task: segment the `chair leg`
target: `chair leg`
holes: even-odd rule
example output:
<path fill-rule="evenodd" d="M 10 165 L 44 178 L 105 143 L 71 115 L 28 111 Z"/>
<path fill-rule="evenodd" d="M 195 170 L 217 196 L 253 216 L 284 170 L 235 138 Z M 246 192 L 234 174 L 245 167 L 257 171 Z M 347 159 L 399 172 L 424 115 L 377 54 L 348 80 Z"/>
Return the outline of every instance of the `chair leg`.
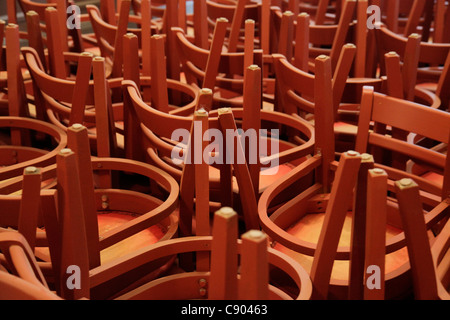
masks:
<path fill-rule="evenodd" d="M 367 185 L 367 204 L 365 254 L 365 274 L 364 299 L 373 300 L 383 300 L 385 297 L 385 265 L 386 243 L 387 207 L 387 183 L 388 177 L 386 172 L 381 169 L 373 169 L 369 171 Z M 380 287 L 369 287 L 368 282 L 370 275 L 367 270 L 372 267 L 378 268 L 375 270 L 380 272 L 378 280 Z"/>
<path fill-rule="evenodd" d="M 365 271 L 364 267 L 366 244 L 366 226 L 367 198 L 368 192 L 367 187 L 368 173 L 374 166 L 374 161 L 372 156 L 367 154 L 361 154 L 362 159 L 355 191 L 355 201 L 353 206 L 351 247 L 350 250 L 350 266 L 349 289 L 348 294 L 349 300 L 362 300 L 364 297 L 364 288 L 363 283 Z"/>
<path fill-rule="evenodd" d="M 81 192 L 81 186 L 79 180 L 79 171 L 75 154 L 69 149 L 63 149 L 57 156 L 57 167 L 58 193 L 60 196 L 60 211 L 61 217 L 62 239 L 61 244 L 62 248 L 61 275 L 61 293 L 63 298 L 68 299 L 90 298 L 89 267 L 88 252 Z M 76 282 L 72 282 L 74 287 L 70 286 L 70 277 L 74 270 L 78 270 L 79 278 L 78 287 Z"/>
<path fill-rule="evenodd" d="M 428 300 L 437 298 L 437 293 L 436 272 L 431 252 L 430 244 L 427 233 L 422 205 L 420 198 L 419 189 L 418 185 L 412 179 L 403 179 L 395 183 L 395 190 L 399 205 L 399 209 L 402 221 L 402 225 L 404 230 L 414 286 L 415 299 Z"/>
<path fill-rule="evenodd" d="M 239 300 L 267 300 L 269 297 L 269 280 L 267 235 L 258 230 L 251 230 L 242 235 L 241 272 L 241 277 L 239 285 Z"/>
<path fill-rule="evenodd" d="M 36 242 L 36 230 L 38 226 L 38 218 L 40 207 L 40 200 L 41 178 L 42 178 L 40 168 L 32 167 L 25 168 L 23 177 L 22 198 L 20 207 L 18 231 L 24 236 L 33 251 L 34 251 Z"/>
<path fill-rule="evenodd" d="M 97 213 L 97 209 L 94 190 L 94 183 L 92 169 L 90 148 L 87 130 L 87 128 L 79 124 L 75 124 L 68 129 L 68 145 L 75 154 L 78 167 L 80 172 L 84 173 L 79 177 L 80 183 L 83 187 L 81 189 L 81 198 L 83 207 L 86 235 L 89 260 L 89 268 L 92 269 L 100 265 L 100 258 L 99 235 Z"/>
<path fill-rule="evenodd" d="M 356 184 L 356 182 L 361 161 L 361 155 L 353 151 L 342 154 L 338 168 L 336 172 L 334 181 L 331 192 L 329 203 L 326 210 L 322 230 L 320 234 L 311 269 L 311 277 L 315 290 L 313 294 L 313 298 L 318 299 L 327 299 L 333 265 L 345 217 L 351 204 L 353 197 L 353 189 Z"/>
<path fill-rule="evenodd" d="M 238 264 L 237 246 L 238 230 L 238 215 L 234 210 L 228 207 L 223 207 L 215 213 L 213 228 L 213 236 L 211 252 L 211 272 L 208 298 L 212 300 L 235 300 L 238 296 L 238 282 L 237 278 Z"/>

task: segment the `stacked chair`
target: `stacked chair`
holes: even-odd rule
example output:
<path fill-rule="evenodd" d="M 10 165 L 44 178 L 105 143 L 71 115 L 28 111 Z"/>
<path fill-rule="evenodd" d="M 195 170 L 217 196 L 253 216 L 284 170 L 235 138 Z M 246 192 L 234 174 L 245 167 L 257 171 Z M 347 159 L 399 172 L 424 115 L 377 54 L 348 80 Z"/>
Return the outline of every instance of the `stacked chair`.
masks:
<path fill-rule="evenodd" d="M 79 7 L 76 1 L 7 0 L 7 21 L 0 21 L 0 219 L 0 300 L 47 300 L 449 300 L 450 278 L 450 37 L 450 5 L 444 0 L 101 0 Z M 68 27 L 73 18 L 81 23 L 75 28 Z"/>

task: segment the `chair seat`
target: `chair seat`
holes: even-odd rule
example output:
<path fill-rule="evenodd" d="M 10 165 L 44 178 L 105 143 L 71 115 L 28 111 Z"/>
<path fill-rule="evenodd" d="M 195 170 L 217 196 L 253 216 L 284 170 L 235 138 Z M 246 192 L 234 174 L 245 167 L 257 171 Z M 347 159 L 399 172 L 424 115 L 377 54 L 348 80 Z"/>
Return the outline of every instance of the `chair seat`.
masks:
<path fill-rule="evenodd" d="M 437 173 L 433 172 L 428 172 L 424 174 L 423 173 L 422 177 L 428 180 L 439 183 L 441 186 L 443 183 L 443 176 Z"/>
<path fill-rule="evenodd" d="M 104 264 L 121 257 L 131 252 L 155 243 L 159 241 L 165 234 L 165 227 L 161 224 L 157 224 L 148 228 L 101 251 L 100 255 L 101 257 L 101 264 Z M 120 211 L 107 211 L 98 212 L 98 218 L 99 236 L 101 240 L 103 234 L 135 218 L 136 215 Z M 38 247 L 36 249 L 36 256 L 45 261 L 50 261 L 50 256 L 48 248 Z"/>
<path fill-rule="evenodd" d="M 128 254 L 130 251 L 134 251 L 157 242 L 164 236 L 165 232 L 164 228 L 161 224 L 156 224 L 144 230 L 101 251 L 101 263 L 103 264 Z M 99 231 L 100 239 L 103 234 L 128 221 L 134 219 L 134 215 L 128 213 L 113 211 L 114 212 L 100 213 L 98 215 Z"/>
<path fill-rule="evenodd" d="M 334 125 L 335 133 L 338 134 L 349 134 L 354 135 L 356 136 L 358 128 L 354 125 L 342 122 L 336 122 Z"/>
<path fill-rule="evenodd" d="M 325 215 L 324 213 L 315 213 L 313 214 L 308 214 L 287 230 L 288 233 L 300 239 L 317 244 L 322 227 Z M 393 271 L 408 261 L 408 253 L 406 247 L 386 255 L 386 261 L 385 272 L 388 273 Z M 311 271 L 312 262 L 314 257 L 305 255 L 291 250 L 276 242 L 274 248 L 288 255 L 298 262 L 309 272 Z M 332 278 L 338 280 L 348 280 L 349 276 L 349 261 L 335 261 L 332 273 Z M 351 240 L 352 214 L 348 213 L 345 220 L 343 229 L 339 243 L 339 246 L 349 247 Z M 395 227 L 388 225 L 386 231 L 386 238 L 388 239 L 402 232 L 401 230 Z"/>

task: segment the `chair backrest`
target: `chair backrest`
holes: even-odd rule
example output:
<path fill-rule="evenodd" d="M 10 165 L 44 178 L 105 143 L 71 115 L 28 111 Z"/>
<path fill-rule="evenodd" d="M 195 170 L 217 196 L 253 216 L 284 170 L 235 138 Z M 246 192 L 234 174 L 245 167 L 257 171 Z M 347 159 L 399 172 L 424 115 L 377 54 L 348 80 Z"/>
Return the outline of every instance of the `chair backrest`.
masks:
<path fill-rule="evenodd" d="M 437 82 L 442 71 L 432 67 L 440 66 L 444 65 L 450 49 L 450 44 L 446 43 L 432 43 L 421 41 L 420 47 L 418 77 L 417 79 L 418 83 L 427 82 Z M 394 51 L 400 56 L 401 60 L 405 60 L 405 52 L 407 45 L 408 37 L 397 34 L 388 29 L 385 25 L 381 25 L 379 29 L 376 29 L 377 45 L 379 54 L 382 73 L 384 72 L 384 63 L 383 58 L 386 53 Z"/>
<path fill-rule="evenodd" d="M 140 40 L 141 36 L 141 29 L 128 29 L 129 14 L 131 3 L 130 1 L 123 1 L 120 10 L 118 25 L 113 25 L 103 20 L 101 13 L 98 7 L 91 5 L 86 6 L 97 41 L 102 56 L 108 60 L 113 65 L 113 76 L 120 77 L 122 73 L 123 53 L 123 36 L 128 32 L 136 34 Z"/>
<path fill-rule="evenodd" d="M 189 38 L 181 28 L 172 28 L 176 40 L 182 66 L 188 83 L 200 88 L 204 87 L 205 75 L 210 81 L 215 78 L 215 86 L 219 88 L 242 94 L 243 89 L 244 61 L 245 54 L 241 52 L 237 53 L 218 52 L 213 53 L 209 50 L 201 48 L 193 44 Z M 214 69 L 211 73 L 207 73 L 207 65 L 210 54 L 214 54 L 213 59 L 219 59 L 217 66 L 218 69 L 214 76 Z M 222 107 L 237 106 L 242 106 L 242 102 L 232 100 L 223 98 L 219 100 Z M 254 64 L 262 67 L 262 52 L 255 49 L 254 58 Z M 225 73 L 225 76 L 220 75 Z"/>
<path fill-rule="evenodd" d="M 207 9 L 207 17 L 210 35 L 214 34 L 213 33 L 214 29 L 217 19 L 222 18 L 226 18 L 229 22 L 233 21 L 233 18 L 237 7 L 237 3 L 230 4 L 226 4 L 215 1 L 208 0 L 206 1 Z M 260 5 L 253 3 L 247 3 L 243 12 L 243 16 L 241 18 L 241 22 L 250 19 L 254 20 L 258 28 L 259 23 Z M 243 32 L 240 33 L 243 35 Z"/>
<path fill-rule="evenodd" d="M 355 24 L 353 18 L 356 7 L 356 1 L 345 1 L 341 15 L 338 23 L 329 25 L 317 24 L 312 23 L 308 14 L 302 13 L 297 16 L 293 16 L 292 26 L 289 27 L 293 29 L 291 33 L 292 38 L 289 42 L 295 41 L 294 52 L 286 56 L 291 56 L 295 57 L 297 52 L 302 52 L 302 50 L 307 50 L 310 58 L 314 59 L 321 54 L 325 54 L 331 56 L 333 69 L 336 67 L 342 47 L 347 43 L 349 39 L 354 39 L 350 36 L 355 28 Z M 274 18 L 274 36 L 279 38 L 278 43 L 282 42 L 287 34 L 280 35 L 283 16 L 287 13 L 284 13 L 275 6 L 272 10 L 272 14 Z"/>
<path fill-rule="evenodd" d="M 45 11 L 49 8 L 55 8 L 57 11 L 58 20 L 61 27 L 60 33 L 64 43 L 63 44 L 64 49 L 76 52 L 83 52 L 84 48 L 84 45 L 80 29 L 76 28 L 69 29 L 64 27 L 67 25 L 68 14 L 67 10 L 69 6 L 77 4 L 72 0 L 59 0 L 47 1 L 47 3 L 37 2 L 33 0 L 19 0 L 19 4 L 22 10 L 25 14 L 31 11 L 36 12 L 39 17 L 39 21 L 40 29 L 44 32 L 47 28 L 47 24 L 45 20 Z M 72 45 L 69 49 L 69 42 L 64 40 L 69 36 L 72 38 Z M 80 18 L 84 21 L 86 16 L 81 14 Z"/>
<path fill-rule="evenodd" d="M 362 101 L 356 143 L 356 150 L 362 153 L 370 151 L 370 146 L 372 146 L 395 152 L 401 154 L 419 164 L 424 165 L 431 170 L 444 175 L 444 180 L 443 185 L 438 188 L 443 194 L 437 194 L 445 199 L 449 193 L 449 162 L 449 156 L 442 153 L 401 140 L 385 134 L 386 126 L 406 131 L 406 132 L 415 133 L 438 143 L 448 144 L 450 136 L 450 114 L 446 112 L 408 101 L 373 92 L 370 88 L 365 88 Z M 370 131 L 372 121 L 374 125 L 374 130 Z M 375 159 L 378 163 L 382 164 L 382 159 Z M 389 165 L 389 160 L 383 163 Z M 419 184 L 422 179 L 417 181 Z"/>
<path fill-rule="evenodd" d="M 98 147 L 102 147 L 109 146 L 111 149 L 105 151 L 102 156 L 109 156 L 117 146 L 115 134 L 114 119 L 118 119 L 121 117 L 117 109 L 115 117 L 113 114 L 113 108 L 110 95 L 106 93 L 109 88 L 113 88 L 120 84 L 121 78 L 108 82 L 106 79 L 104 58 L 94 58 L 89 54 L 78 56 L 80 65 L 76 80 L 65 80 L 50 76 L 43 69 L 38 56 L 35 50 L 31 48 L 23 48 L 22 51 L 31 75 L 36 85 L 36 90 L 35 95 L 40 95 L 43 104 L 38 107 L 44 108 L 52 111 L 47 113 L 51 121 L 56 125 L 67 132 L 67 127 L 75 123 L 84 123 L 88 126 L 97 125 L 96 133 L 88 135 L 93 143 L 103 136 L 106 140 L 98 144 L 93 150 L 99 151 Z M 91 65 L 94 80 L 90 80 L 91 70 Z M 98 68 L 94 67 L 98 63 Z M 89 106 L 95 106 L 95 109 Z"/>
<path fill-rule="evenodd" d="M 325 70 L 317 69 L 315 74 L 304 71 L 297 68 L 287 60 L 285 56 L 278 54 L 273 55 L 279 92 L 281 107 L 288 107 L 294 105 L 303 112 L 314 114 L 314 104 L 318 101 L 325 101 L 331 98 L 332 106 L 322 106 L 324 109 L 328 107 L 335 121 L 337 121 L 337 114 L 345 88 L 345 84 L 349 74 L 352 65 L 356 49 L 353 44 L 348 44 L 343 47 L 338 67 L 333 74 L 331 70 Z M 328 59 L 332 60 L 324 55 L 320 55 L 315 59 L 315 63 Z M 298 111 L 291 108 L 285 112 L 290 113 Z M 331 91 L 327 92 L 330 81 L 332 82 Z M 315 89 L 316 88 L 321 88 L 320 92 Z M 328 98 L 322 100 L 323 96 Z"/>

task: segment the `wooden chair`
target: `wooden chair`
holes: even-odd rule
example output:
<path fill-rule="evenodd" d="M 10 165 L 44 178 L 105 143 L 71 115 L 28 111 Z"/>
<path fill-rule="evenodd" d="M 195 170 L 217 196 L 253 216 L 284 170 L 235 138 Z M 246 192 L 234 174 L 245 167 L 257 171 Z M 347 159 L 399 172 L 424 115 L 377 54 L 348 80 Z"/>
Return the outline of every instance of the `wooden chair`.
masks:
<path fill-rule="evenodd" d="M 295 16 L 289 11 L 284 13 L 276 7 L 272 8 L 274 23 L 274 37 L 280 34 L 274 42 L 278 42 L 278 47 L 273 51 L 284 55 L 291 64 L 304 71 L 314 73 L 314 59 L 320 55 L 327 55 L 331 58 L 333 75 L 336 71 L 341 53 L 345 45 L 352 42 L 356 47 L 354 62 L 348 74 L 349 78 L 336 81 L 337 84 L 341 83 L 345 87 L 342 98 L 343 102 L 357 105 L 360 101 L 362 88 L 366 84 L 382 89 L 382 80 L 376 74 L 377 61 L 374 53 L 374 37 L 373 30 L 367 30 L 367 1 L 345 1 L 341 10 L 339 23 L 330 25 L 315 25 L 311 22 L 311 18 L 306 12 Z M 353 19 L 356 14 L 358 19 Z"/>
<path fill-rule="evenodd" d="M 350 36 L 355 28 L 355 24 L 353 18 L 357 2 L 353 1 L 345 1 L 345 5 L 343 9 L 339 23 L 322 25 L 323 24 L 313 24 L 310 15 L 304 12 L 296 15 L 290 11 L 283 11 L 278 7 L 272 7 L 272 12 L 274 23 L 274 37 L 279 38 L 277 52 L 283 54 L 289 59 L 294 58 L 295 65 L 305 71 L 314 70 L 313 60 L 318 56 L 322 54 L 329 55 L 332 59 L 333 70 L 335 69 L 342 47 L 347 43 L 352 42 L 354 36 Z M 287 47 L 290 42 L 294 43 L 291 47 Z M 354 40 L 354 44 L 358 45 Z"/>
<path fill-rule="evenodd" d="M 351 216 L 352 204 L 354 200 L 353 190 L 359 178 L 359 171 L 363 166 L 363 156 L 353 150 L 342 154 L 339 163 L 332 161 L 326 161 L 321 154 L 317 154 L 295 168 L 291 172 L 279 179 L 263 192 L 258 204 L 258 211 L 262 228 L 270 237 L 272 247 L 289 255 L 301 263 L 309 273 L 314 287 L 312 299 L 346 299 L 348 295 L 349 283 L 345 275 L 348 270 L 348 262 L 334 260 L 346 260 L 351 261 L 350 248 L 339 241 L 340 236 L 345 220 Z M 342 267 L 344 276 L 339 272 Z"/>
<path fill-rule="evenodd" d="M 420 210 L 424 215 L 426 230 L 432 230 L 436 232 L 441 228 L 437 226 L 446 220 L 445 200 L 448 196 L 449 191 L 448 172 L 448 156 L 437 148 L 433 148 L 433 145 L 422 146 L 390 137 L 382 133 L 386 124 L 390 126 L 414 133 L 432 140 L 435 145 L 441 143 L 447 144 L 449 135 L 448 128 L 449 116 L 446 112 L 410 102 L 374 93 L 370 89 L 366 89 L 364 111 L 361 115 L 356 147 L 361 153 L 369 149 L 369 145 L 373 145 L 376 162 L 375 166 L 384 169 L 387 173 L 390 181 L 401 180 L 393 191 L 393 184 L 389 182 L 388 189 L 395 193 L 402 189 L 401 179 L 413 179 L 420 192 L 420 199 L 423 204 Z M 401 154 L 406 158 L 411 160 L 423 169 L 410 172 L 399 170 L 385 165 L 391 162 L 384 152 L 385 159 L 381 159 L 381 154 L 375 155 L 380 149 L 391 150 Z M 404 198 L 397 196 L 398 202 L 403 201 L 405 208 L 400 210 L 409 210 L 408 204 L 413 205 L 410 197 Z M 397 235 L 392 240 L 387 242 L 387 248 L 400 240 L 404 235 Z M 368 121 L 374 121 L 374 131 L 363 133 L 368 127 Z M 419 229 L 421 224 L 416 212 L 413 224 Z M 388 222 L 397 219 L 389 209 Z M 395 110 L 390 108 L 388 112 L 382 112 L 386 105 L 395 106 Z M 402 223 L 406 223 L 407 213 L 402 211 Z M 395 203 L 388 203 L 389 208 L 396 208 Z M 414 254 L 410 252 L 410 259 L 418 259 Z M 442 125 L 437 126 L 438 121 L 442 121 Z M 413 231 L 404 229 L 405 233 Z M 404 188 L 410 185 L 404 183 Z M 419 210 L 419 205 L 414 210 Z M 430 122 L 434 125 L 426 125 Z M 400 111 L 403 107 L 405 111 Z"/>
<path fill-rule="evenodd" d="M 356 198 L 340 196 L 334 194 L 346 189 L 338 183 L 348 183 L 347 187 L 353 190 L 355 186 L 351 181 L 355 175 L 345 174 L 344 181 L 336 180 L 339 176 L 336 171 L 332 189 L 329 194 L 323 192 L 320 183 L 306 185 L 302 192 L 279 205 L 274 199 L 292 190 L 294 184 L 307 181 L 308 174 L 318 166 L 321 159 L 319 155 L 299 166 L 270 186 L 262 195 L 258 203 L 260 220 L 263 228 L 274 241 L 274 245 L 284 252 L 288 252 L 302 261 L 305 265 L 310 265 L 314 287 L 322 288 L 319 297 L 347 297 L 350 283 L 346 281 L 348 268 L 345 263 L 333 265 L 325 256 L 337 248 L 336 260 L 352 260 L 350 247 L 345 246 L 344 238 L 339 242 L 340 231 L 353 201 L 353 210 L 361 210 L 358 199 L 364 199 L 358 196 L 359 192 L 366 194 L 364 190 L 358 192 L 361 179 L 367 176 L 367 170 L 371 168 L 383 169 L 389 177 L 387 191 L 393 191 L 391 180 L 399 180 L 406 177 L 413 178 L 412 174 L 377 163 L 376 149 L 373 149 L 375 161 L 363 153 L 373 150 L 362 146 L 366 144 L 368 135 L 377 144 L 384 140 L 383 146 L 404 152 L 411 151 L 408 155 L 423 158 L 419 163 L 434 162 L 434 166 L 445 170 L 444 177 L 448 176 L 448 162 L 443 154 L 405 142 L 395 141 L 390 137 L 374 133 L 369 128 L 369 121 L 384 121 L 392 126 L 407 130 L 410 124 L 415 132 L 420 131 L 418 123 L 412 123 L 414 118 L 421 122 L 421 126 L 425 128 L 424 119 L 429 119 L 430 123 L 448 122 L 448 115 L 444 112 L 416 104 L 374 93 L 366 89 L 363 96 L 356 146 L 357 154 L 361 154 L 360 175 L 357 181 Z M 386 240 L 385 254 L 399 260 L 387 260 L 385 272 L 386 289 L 385 299 L 406 295 L 411 284 L 408 280 L 408 264 L 403 247 L 405 242 L 395 200 L 388 198 L 386 224 L 383 234 Z M 442 184 L 432 182 L 422 177 L 417 177 L 422 191 L 421 197 L 424 202 L 425 218 L 427 229 L 432 229 L 440 221 L 446 217 L 440 202 L 448 196 L 448 183 L 445 177 Z M 443 123 L 433 132 L 428 132 L 428 136 L 433 135 L 433 140 L 441 140 L 445 143 L 449 139 L 448 124 Z M 320 237 L 311 235 L 314 227 L 317 217 L 307 213 L 325 211 L 324 220 Z M 385 113 L 380 112 L 381 108 L 391 107 L 395 102 L 398 115 L 394 114 L 391 108 Z M 418 113 L 401 124 L 391 119 L 402 121 L 405 114 L 412 115 Z M 322 240 L 328 250 L 318 251 Z M 401 111 L 399 106 L 408 107 L 407 111 Z M 339 268 L 344 268 L 343 274 L 339 274 Z M 331 275 L 331 280 L 323 275 Z M 322 260 L 315 261 L 320 255 Z M 378 203 L 377 210 L 382 210 Z M 361 278 L 354 283 L 361 283 Z M 362 229 L 353 227 L 354 231 Z M 357 219 L 355 211 L 353 219 Z M 319 282 L 314 281 L 315 276 Z M 333 167 L 332 162 L 327 161 Z M 365 201 L 362 207 L 366 207 Z"/>
<path fill-rule="evenodd" d="M 184 25 L 180 22 L 184 19 L 182 15 L 179 18 L 176 13 L 183 12 L 182 3 L 184 4 L 184 12 L 186 11 L 185 6 L 185 2 L 181 1 L 178 8 L 178 1 L 170 0 L 165 8 L 165 1 L 155 2 L 148 0 L 133 1 L 129 0 L 117 2 L 118 11 L 115 15 L 114 10 L 110 10 L 111 17 L 108 17 L 109 11 L 104 9 L 109 7 L 114 8 L 114 3 L 109 0 L 101 2 L 100 9 L 92 5 L 86 5 L 97 39 L 102 39 L 100 42 L 100 54 L 111 62 L 113 69 L 113 76 L 122 76 L 123 54 L 122 38 L 125 34 L 132 33 L 138 36 L 140 52 L 139 56 L 142 61 L 142 72 L 144 76 L 150 76 L 151 55 L 150 42 L 150 37 L 155 34 L 160 34 L 165 35 L 166 39 L 167 65 L 167 77 L 174 80 L 180 80 L 180 70 L 178 57 L 172 35 L 170 31 L 173 26 Z M 162 24 L 161 21 L 153 19 L 155 14 L 164 14 Z M 133 15 L 129 14 L 131 6 L 137 14 Z M 131 28 L 131 23 L 136 24 L 138 28 Z"/>
<path fill-rule="evenodd" d="M 11 218 L 3 226 L 18 226 L 19 232 L 23 232 L 27 240 L 32 243 L 44 274 L 50 278 L 59 295 L 67 299 L 78 299 L 83 297 L 102 298 L 110 297 L 132 285 L 144 277 L 152 277 L 172 261 L 152 262 L 141 268 L 110 281 L 103 288 L 90 284 L 89 272 L 98 268 L 102 268 L 104 264 L 118 259 L 131 250 L 137 250 L 151 242 L 163 241 L 176 236 L 178 223 L 173 213 L 177 207 L 179 187 L 175 180 L 164 172 L 154 167 L 135 161 L 113 158 L 91 158 L 86 127 L 76 124 L 70 128 L 68 146 L 73 149 L 63 149 L 57 156 L 56 164 L 29 173 L 33 179 L 29 178 L 26 171 L 23 180 L 18 177 L 3 184 L 2 192 L 16 191 L 21 188 L 25 191 L 20 195 L 13 197 L 7 195 L 1 196 L 1 201 L 9 211 L 2 213 L 2 218 Z M 79 265 L 82 284 L 82 289 L 74 291 L 64 285 L 68 276 L 67 268 L 72 265 Z M 57 184 L 50 185 L 45 191 L 40 189 L 41 181 L 55 180 Z M 153 181 L 159 186 L 150 191 L 149 181 Z M 39 210 L 43 211 L 43 221 L 38 219 Z M 45 227 L 45 233 L 35 231 L 39 227 Z M 118 175 L 110 172 L 121 172 L 122 177 L 114 178 Z M 91 174 L 80 175 L 80 171 Z"/>
<path fill-rule="evenodd" d="M 150 161 L 174 176 L 177 180 L 181 181 L 184 175 L 184 167 L 173 163 L 173 155 L 180 155 L 182 160 L 186 156 L 185 151 L 187 141 L 183 137 L 173 136 L 177 129 L 191 132 L 192 116 L 182 116 L 159 111 L 144 103 L 137 88 L 133 82 L 124 81 L 125 89 L 131 101 L 142 124 L 141 127 L 145 137 L 144 141 Z M 312 127 L 302 120 L 294 118 L 284 114 L 260 110 L 261 101 L 254 97 L 254 92 L 260 85 L 257 74 L 261 70 L 255 66 L 250 72 L 254 74 L 252 82 L 245 96 L 254 98 L 248 105 L 253 107 L 249 109 L 233 109 L 226 112 L 232 112 L 229 117 L 233 116 L 237 119 L 245 119 L 243 126 L 244 130 L 251 129 L 258 131 L 261 125 L 259 121 L 290 127 L 292 131 L 299 135 L 304 135 L 305 139 L 295 145 L 279 140 L 279 167 L 280 174 L 284 164 L 300 159 L 311 151 L 310 147 L 314 141 L 310 131 Z M 243 189 L 243 184 L 248 173 L 247 165 L 242 165 L 234 162 L 236 175 L 242 199 L 242 193 L 249 192 L 255 197 L 254 187 Z M 226 110 L 210 111 L 207 128 L 214 130 L 222 128 L 218 125 L 218 117 Z M 212 172 L 210 180 L 210 190 L 221 190 L 223 177 L 219 180 L 217 174 Z M 211 201 L 221 201 L 227 198 L 226 194 L 232 190 L 233 184 L 229 184 L 226 192 L 222 191 L 216 196 L 211 195 Z M 256 183 L 259 172 L 259 168 L 253 179 L 256 193 L 266 187 L 264 183 Z M 204 106 L 206 112 L 212 106 L 207 103 L 201 103 L 200 95 L 196 103 Z M 261 151 L 263 157 L 262 162 L 268 162 L 266 156 L 276 157 L 274 153 L 263 155 L 265 151 Z M 202 90 L 203 95 L 210 95 L 209 90 Z M 278 139 L 274 135 L 273 142 L 267 141 L 271 145 Z M 252 214 L 251 210 L 243 210 L 245 214 Z M 233 119 L 227 124 L 233 126 Z M 237 130 L 232 127 L 226 127 L 226 129 Z M 224 154 L 219 152 L 219 156 L 223 158 Z M 179 143 L 173 140 L 175 139 L 181 142 Z M 211 164 L 215 166 L 216 161 Z M 218 169 L 222 170 L 219 164 Z M 214 199 L 218 196 L 218 200 Z"/>
<path fill-rule="evenodd" d="M 133 32 L 141 37 L 139 29 L 132 30 L 128 29 L 130 5 L 131 7 L 131 1 L 123 1 L 120 10 L 122 10 L 119 17 L 118 25 L 110 24 L 104 21 L 98 7 L 91 5 L 86 6 L 90 18 L 100 51 L 100 55 L 105 58 L 112 67 L 112 77 L 118 77 L 122 76 L 123 56 L 123 36 L 128 32 Z"/>
<path fill-rule="evenodd" d="M 117 297 L 116 300 L 156 299 L 160 300 L 193 298 L 202 299 L 218 300 L 229 299 L 240 300 L 263 299 L 306 300 L 310 299 L 312 287 L 309 277 L 302 267 L 290 258 L 271 248 L 267 247 L 266 235 L 258 230 L 252 230 L 242 235 L 242 242 L 237 241 L 238 230 L 237 215 L 231 208 L 222 208 L 215 214 L 214 231 L 212 236 L 192 237 L 181 239 L 168 240 L 158 245 L 149 246 L 146 250 L 137 254 L 130 253 L 124 261 L 119 265 L 120 269 L 132 269 L 146 261 L 156 261 L 167 256 L 194 251 L 205 253 L 202 247 L 207 246 L 210 252 L 212 264 L 210 270 L 197 270 L 196 272 L 172 274 L 146 283 L 137 288 Z M 10 247 L 15 249 L 10 255 L 15 257 L 13 267 L 17 267 L 21 273 L 22 279 L 0 270 L 0 276 L 2 287 L 10 290 L 2 290 L 0 298 L 5 299 L 38 300 L 57 300 L 62 299 L 40 283 L 35 274 L 30 274 L 29 269 L 25 268 L 19 259 L 26 253 L 31 253 L 29 266 L 34 266 L 36 271 L 40 272 L 39 267 L 21 234 L 11 231 L 4 231 L 2 235 L 2 249 Z M 294 294 L 268 282 L 271 278 L 269 266 L 275 268 L 294 283 L 298 293 Z M 199 282 L 200 288 L 187 286 L 181 291 L 171 290 L 172 286 L 186 278 Z M 94 271 L 92 275 L 94 281 L 99 284 L 105 281 L 105 276 Z M 119 276 L 113 268 L 108 268 L 109 272 L 106 277 Z M 240 257 L 240 272 L 238 273 L 238 257 Z M 21 251 L 22 247 L 29 250 Z M 222 267 L 226 264 L 227 268 Z"/>
<path fill-rule="evenodd" d="M 203 30 L 199 27 L 194 29 L 194 44 L 201 48 L 205 49 L 209 49 L 209 39 L 212 39 L 217 19 L 224 18 L 230 22 L 230 26 L 227 31 L 225 44 L 226 44 L 228 52 L 244 51 L 244 46 L 245 26 L 244 22 L 249 19 L 255 21 L 255 30 L 261 30 L 259 25 L 260 23 L 261 5 L 244 0 L 231 4 L 226 4 L 215 1 L 207 0 L 206 2 L 208 27 L 209 33 L 205 35 Z M 257 31 L 256 39 L 260 39 L 260 35 Z M 255 40 L 255 45 L 258 45 L 259 41 Z M 199 22 L 199 16 L 195 22 Z M 200 36 L 196 34 L 200 32 Z M 199 40 L 205 38 L 207 40 Z"/>

